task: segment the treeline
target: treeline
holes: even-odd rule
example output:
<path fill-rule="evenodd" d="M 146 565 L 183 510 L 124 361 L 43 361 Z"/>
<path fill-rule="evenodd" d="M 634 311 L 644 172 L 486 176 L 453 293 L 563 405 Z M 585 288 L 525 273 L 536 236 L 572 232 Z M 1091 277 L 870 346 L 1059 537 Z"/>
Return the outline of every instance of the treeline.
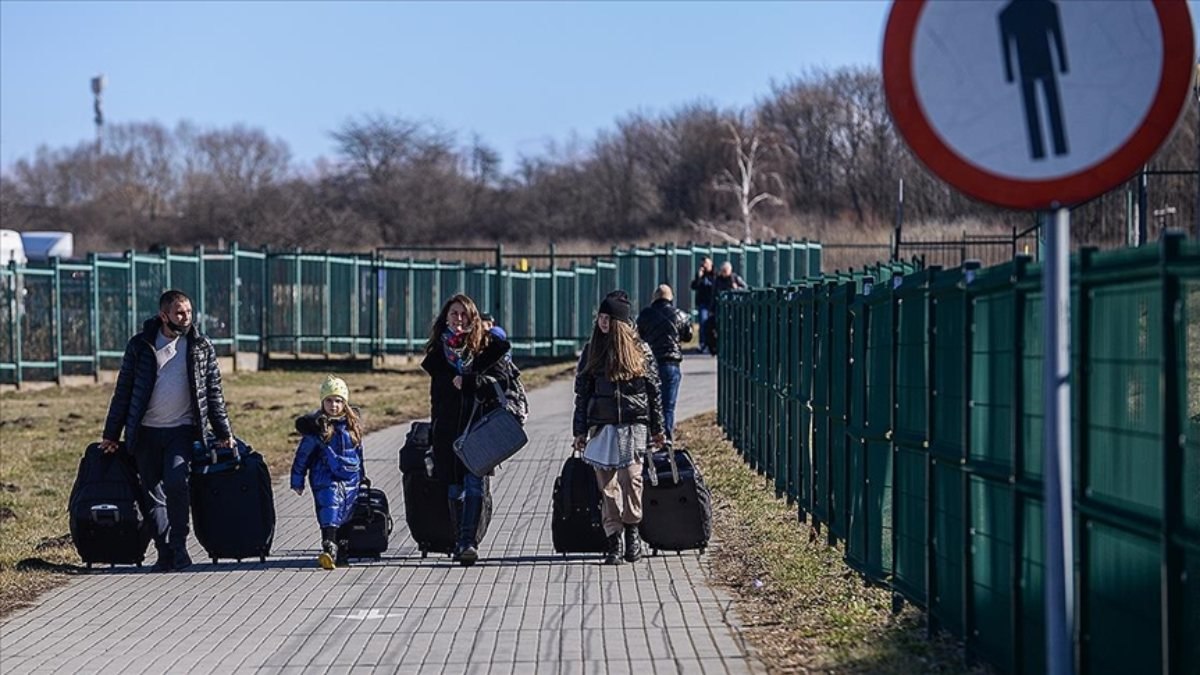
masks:
<path fill-rule="evenodd" d="M 968 199 L 929 174 L 900 141 L 888 115 L 878 73 L 865 69 L 820 70 L 777 84 L 753 106 L 729 110 L 699 101 L 660 115 L 628 114 L 590 140 L 550 145 L 541 155 L 520 157 L 505 171 L 499 152 L 486 141 L 403 116 L 364 116 L 348 120 L 330 133 L 333 157 L 302 166 L 293 160 L 287 142 L 255 127 L 203 128 L 184 122 L 172 129 L 153 121 L 105 126 L 102 140 L 59 149 L 42 148 L 0 174 L 0 216 L 6 228 L 69 230 L 87 248 L 178 246 L 235 241 L 254 246 L 360 249 L 374 246 L 473 241 L 523 242 L 557 240 L 629 241 L 685 231 L 698 239 L 830 235 L 890 226 L 895 213 L 898 181 L 905 179 L 905 221 L 949 223 L 964 221 L 1024 226 L 1029 215 L 995 209 Z M 1126 201 L 1121 193 L 1080 208 L 1073 226 L 1092 240 L 1124 240 Z M 1160 168 L 1196 168 L 1196 106 L 1191 105 L 1186 119 L 1152 165 Z M 1177 205 L 1181 225 L 1195 206 L 1195 176 L 1156 185 L 1155 201 Z"/>

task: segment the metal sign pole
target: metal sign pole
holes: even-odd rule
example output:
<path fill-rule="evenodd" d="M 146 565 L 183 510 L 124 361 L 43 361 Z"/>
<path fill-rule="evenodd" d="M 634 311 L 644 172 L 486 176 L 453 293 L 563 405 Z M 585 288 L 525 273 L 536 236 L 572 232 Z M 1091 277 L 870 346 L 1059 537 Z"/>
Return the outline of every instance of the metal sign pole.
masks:
<path fill-rule="evenodd" d="M 1073 673 L 1073 636 L 1074 632 L 1072 490 L 1070 385 L 1069 378 L 1070 356 L 1069 209 L 1061 208 L 1044 215 L 1043 228 L 1046 251 L 1043 267 L 1043 318 L 1045 361 L 1043 374 L 1045 410 L 1043 470 L 1045 499 L 1044 519 L 1046 562 L 1045 604 L 1047 673 L 1051 675 L 1068 675 Z"/>

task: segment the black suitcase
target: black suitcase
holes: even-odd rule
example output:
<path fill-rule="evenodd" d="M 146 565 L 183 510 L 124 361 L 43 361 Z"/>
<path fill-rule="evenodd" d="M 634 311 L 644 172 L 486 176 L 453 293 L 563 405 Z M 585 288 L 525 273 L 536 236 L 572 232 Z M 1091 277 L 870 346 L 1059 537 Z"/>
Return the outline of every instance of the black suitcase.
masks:
<path fill-rule="evenodd" d="M 68 500 L 69 526 L 72 540 L 81 559 L 90 569 L 94 563 L 142 565 L 152 535 L 152 523 L 144 516 L 142 491 L 132 457 L 122 447 L 117 453 L 105 454 L 98 442 L 88 446 L 80 462 L 79 471 Z"/>
<path fill-rule="evenodd" d="M 238 438 L 233 448 L 216 448 L 214 439 L 210 439 L 207 447 L 197 444 L 191 467 L 191 496 L 192 518 L 196 537 L 215 564 L 221 558 L 239 560 L 256 557 L 263 562 L 270 553 L 275 528 L 276 518 L 270 473 L 263 457 Z"/>
<path fill-rule="evenodd" d="M 643 468 L 643 517 L 640 529 L 641 538 L 656 552 L 665 550 L 678 551 L 698 549 L 703 552 L 711 536 L 711 495 L 689 453 L 685 450 L 676 450 L 668 445 L 666 449 L 654 452 Z"/>
<path fill-rule="evenodd" d="M 564 462 L 560 476 L 556 478 L 553 489 L 552 538 L 555 551 L 559 553 L 601 553 L 606 551 L 606 538 L 602 522 L 601 496 L 595 470 L 575 453 Z"/>
<path fill-rule="evenodd" d="M 408 433 L 404 444 L 399 451 L 399 467 L 402 473 L 427 472 L 432 466 L 432 424 L 428 422 L 413 422 Z"/>
<path fill-rule="evenodd" d="M 382 490 L 371 487 L 370 481 L 364 480 L 359 489 L 350 518 L 339 528 L 338 539 L 346 548 L 346 555 L 351 558 L 369 558 L 380 559 L 383 552 L 387 550 L 390 534 L 393 528 L 393 523 L 386 494 Z"/>
<path fill-rule="evenodd" d="M 406 520 L 411 534 L 424 559 L 430 552 L 449 554 L 453 552 L 457 539 L 456 518 L 451 512 L 448 494 L 448 484 L 444 481 L 427 476 L 424 472 L 411 472 L 403 475 L 403 486 Z M 484 501 L 475 539 L 476 546 L 483 540 L 489 526 L 493 508 L 490 487 L 490 477 L 484 477 L 483 482 Z"/>

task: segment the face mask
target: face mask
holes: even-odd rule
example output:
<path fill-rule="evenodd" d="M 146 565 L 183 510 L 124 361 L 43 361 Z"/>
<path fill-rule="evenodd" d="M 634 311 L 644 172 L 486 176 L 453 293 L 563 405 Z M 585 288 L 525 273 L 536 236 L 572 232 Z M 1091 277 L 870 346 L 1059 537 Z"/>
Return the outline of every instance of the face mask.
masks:
<path fill-rule="evenodd" d="M 182 325 L 174 323 L 173 321 L 167 320 L 166 325 L 169 329 L 177 335 L 182 335 L 188 330 L 189 326 L 187 325 Z"/>

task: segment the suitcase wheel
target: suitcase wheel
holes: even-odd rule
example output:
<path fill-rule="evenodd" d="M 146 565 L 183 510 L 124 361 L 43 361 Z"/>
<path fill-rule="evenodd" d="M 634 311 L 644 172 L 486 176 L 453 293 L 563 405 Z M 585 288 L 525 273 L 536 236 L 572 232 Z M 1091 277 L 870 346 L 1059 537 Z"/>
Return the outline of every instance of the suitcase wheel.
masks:
<path fill-rule="evenodd" d="M 86 568 L 89 570 L 93 569 L 93 563 L 91 562 L 87 562 L 86 564 Z"/>
<path fill-rule="evenodd" d="M 423 559 L 427 558 L 428 554 L 428 552 L 426 551 L 421 551 L 421 555 L 422 559 Z"/>
<path fill-rule="evenodd" d="M 143 567 L 143 563 L 139 561 L 139 562 L 136 563 L 136 567 L 140 569 L 141 568 Z"/>
<path fill-rule="evenodd" d="M 216 557 L 212 557 L 211 560 L 212 564 L 216 565 L 217 563 L 218 565 L 218 558 Z"/>
<path fill-rule="evenodd" d="M 653 548 L 655 549 L 652 549 L 652 555 L 656 557 L 659 555 L 659 551 L 657 548 Z"/>
<path fill-rule="evenodd" d="M 261 563 L 265 564 L 266 560 L 266 556 L 264 555 L 260 555 L 260 563 Z"/>

